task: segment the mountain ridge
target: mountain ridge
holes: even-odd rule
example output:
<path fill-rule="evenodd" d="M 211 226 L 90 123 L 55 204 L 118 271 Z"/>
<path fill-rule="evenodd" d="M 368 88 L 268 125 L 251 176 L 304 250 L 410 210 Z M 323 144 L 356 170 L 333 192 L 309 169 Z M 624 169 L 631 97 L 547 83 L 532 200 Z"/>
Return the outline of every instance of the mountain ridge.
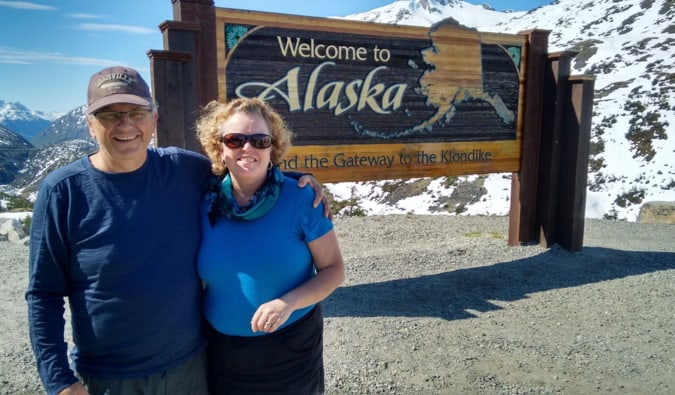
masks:
<path fill-rule="evenodd" d="M 0 100 L 0 125 L 20 135 L 29 141 L 42 130 L 50 126 L 54 120 L 58 118 L 58 114 L 47 114 L 40 111 L 35 111 L 31 110 L 19 102 L 12 102 Z"/>

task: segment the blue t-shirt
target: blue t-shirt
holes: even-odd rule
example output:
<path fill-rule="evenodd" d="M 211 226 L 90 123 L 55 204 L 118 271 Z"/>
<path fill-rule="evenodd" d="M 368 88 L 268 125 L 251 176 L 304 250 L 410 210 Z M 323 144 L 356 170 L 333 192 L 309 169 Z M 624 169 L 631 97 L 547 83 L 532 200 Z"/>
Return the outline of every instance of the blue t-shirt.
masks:
<path fill-rule="evenodd" d="M 68 298 L 72 314 L 73 339 L 76 345 L 72 356 L 77 371 L 97 377 L 129 378 L 143 376 L 171 368 L 185 361 L 204 346 L 205 340 L 201 328 L 201 282 L 196 274 L 195 263 L 200 237 L 199 208 L 211 177 L 210 162 L 204 156 L 177 148 L 150 148 L 145 165 L 131 173 L 106 173 L 93 168 L 88 158 L 83 158 L 53 172 L 42 183 L 34 208 L 30 240 L 29 283 L 26 293 L 30 334 L 39 372 L 48 393 L 54 393 L 77 380 L 70 369 L 63 334 L 64 297 Z"/>
<path fill-rule="evenodd" d="M 267 334 L 263 332 L 252 332 L 250 322 L 259 305 L 281 296 L 309 280 L 315 273 L 313 260 L 307 244 L 329 232 L 333 227 L 332 222 L 323 216 L 323 205 L 313 209 L 314 191 L 310 188 L 299 188 L 296 181 L 286 178 L 275 206 L 265 215 L 255 220 L 239 221 L 222 218 L 211 228 L 207 215 L 209 201 L 205 201 L 202 207 L 202 239 L 198 262 L 198 272 L 205 284 L 204 309 L 207 320 L 221 333 L 239 336 L 255 336 Z M 294 311 L 282 328 L 305 315 L 313 306 Z"/>

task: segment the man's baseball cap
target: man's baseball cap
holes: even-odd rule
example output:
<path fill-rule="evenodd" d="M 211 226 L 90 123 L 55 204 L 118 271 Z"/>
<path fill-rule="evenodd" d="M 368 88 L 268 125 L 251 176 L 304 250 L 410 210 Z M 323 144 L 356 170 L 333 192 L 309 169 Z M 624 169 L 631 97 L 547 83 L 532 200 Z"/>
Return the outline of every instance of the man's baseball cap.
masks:
<path fill-rule="evenodd" d="M 101 108 L 112 104 L 125 103 L 148 106 L 152 105 L 153 101 L 147 84 L 136 70 L 130 67 L 114 66 L 102 70 L 96 73 L 91 77 L 88 89 L 88 108 L 87 113 L 92 114 Z"/>

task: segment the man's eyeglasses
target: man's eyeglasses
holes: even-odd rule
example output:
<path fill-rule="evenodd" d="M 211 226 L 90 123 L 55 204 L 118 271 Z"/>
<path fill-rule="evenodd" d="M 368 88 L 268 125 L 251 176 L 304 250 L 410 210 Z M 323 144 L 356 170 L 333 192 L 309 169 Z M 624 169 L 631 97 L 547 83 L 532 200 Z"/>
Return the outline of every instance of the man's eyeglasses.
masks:
<path fill-rule="evenodd" d="M 239 148 L 243 147 L 247 141 L 256 149 L 265 149 L 271 146 L 273 141 L 272 136 L 263 133 L 251 134 L 252 135 L 237 133 L 229 133 L 222 136 L 222 141 L 227 147 L 232 149 Z"/>
<path fill-rule="evenodd" d="M 146 108 L 142 108 L 125 112 L 111 111 L 100 111 L 93 114 L 101 123 L 106 124 L 116 124 L 120 123 L 125 115 L 130 123 L 138 123 L 146 120 L 153 110 Z"/>

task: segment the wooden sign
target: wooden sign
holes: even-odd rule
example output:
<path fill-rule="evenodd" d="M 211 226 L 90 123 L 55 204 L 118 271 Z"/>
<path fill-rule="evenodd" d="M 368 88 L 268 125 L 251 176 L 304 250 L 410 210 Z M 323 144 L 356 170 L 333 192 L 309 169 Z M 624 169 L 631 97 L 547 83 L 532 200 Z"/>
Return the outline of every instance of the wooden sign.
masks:
<path fill-rule="evenodd" d="M 522 97 L 526 42 L 525 36 L 482 33 L 459 26 L 447 20 L 428 28 L 379 24 L 336 19 L 316 18 L 216 8 L 216 28 L 218 59 L 218 94 L 221 101 L 237 97 L 259 97 L 270 103 L 284 118 L 294 133 L 293 147 L 283 164 L 283 169 L 312 173 L 324 182 L 371 180 L 518 171 L 520 166 Z"/>

